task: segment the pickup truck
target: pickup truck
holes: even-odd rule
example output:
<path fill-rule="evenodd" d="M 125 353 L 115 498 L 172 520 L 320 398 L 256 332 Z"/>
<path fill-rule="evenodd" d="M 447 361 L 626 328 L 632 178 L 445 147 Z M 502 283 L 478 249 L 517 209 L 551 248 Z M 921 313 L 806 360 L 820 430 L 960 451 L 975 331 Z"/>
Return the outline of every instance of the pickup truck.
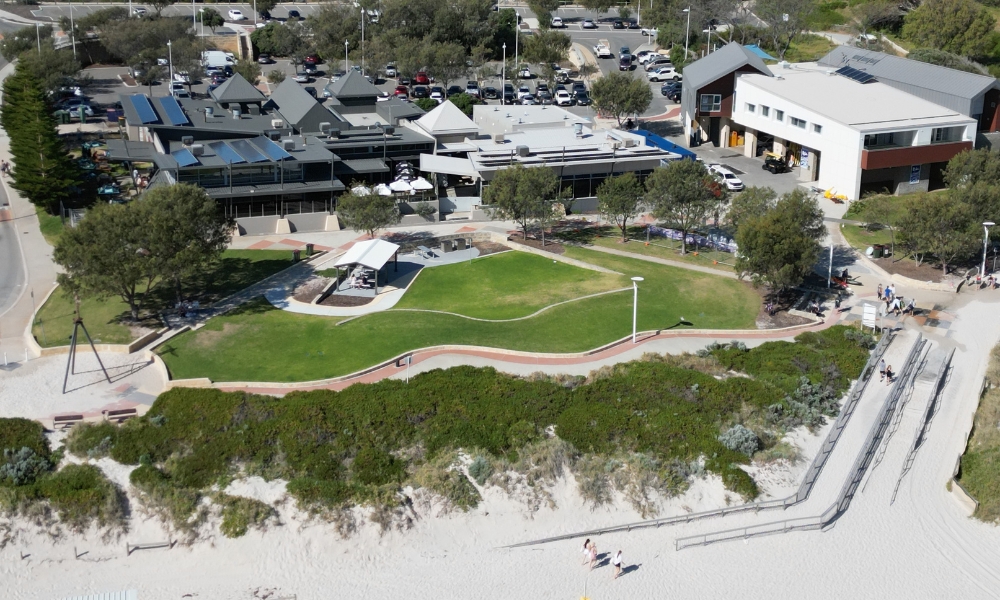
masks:
<path fill-rule="evenodd" d="M 610 49 L 610 45 L 607 40 L 601 39 L 598 44 L 594 46 L 594 51 L 597 58 L 612 58 L 615 56 Z"/>

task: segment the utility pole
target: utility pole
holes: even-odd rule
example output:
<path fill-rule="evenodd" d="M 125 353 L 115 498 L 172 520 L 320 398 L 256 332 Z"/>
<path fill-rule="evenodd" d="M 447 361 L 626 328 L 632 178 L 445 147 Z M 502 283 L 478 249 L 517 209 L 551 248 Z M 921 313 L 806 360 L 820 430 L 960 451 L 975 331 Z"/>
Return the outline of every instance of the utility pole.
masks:
<path fill-rule="evenodd" d="M 74 21 L 73 6 L 71 2 L 70 6 L 71 28 L 71 38 L 73 50 L 74 58 L 75 59 L 77 58 L 77 54 L 75 38 L 75 26 Z"/>

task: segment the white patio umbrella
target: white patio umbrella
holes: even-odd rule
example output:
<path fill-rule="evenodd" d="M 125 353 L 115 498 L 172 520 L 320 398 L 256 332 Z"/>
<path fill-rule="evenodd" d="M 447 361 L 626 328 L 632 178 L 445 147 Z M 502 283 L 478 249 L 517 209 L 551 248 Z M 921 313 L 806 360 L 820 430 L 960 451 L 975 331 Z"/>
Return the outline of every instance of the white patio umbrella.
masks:
<path fill-rule="evenodd" d="M 426 179 L 422 177 L 418 177 L 410 183 L 413 189 L 413 190 L 420 191 L 430 190 L 434 187 Z"/>
<path fill-rule="evenodd" d="M 389 184 L 390 191 L 399 192 L 408 192 L 413 190 L 410 184 L 404 181 L 394 181 Z"/>
<path fill-rule="evenodd" d="M 351 191 L 355 194 L 363 196 L 366 195 L 370 195 L 371 191 L 369 187 L 359 185 L 354 187 Z"/>
<path fill-rule="evenodd" d="M 377 184 L 375 187 L 375 191 L 378 195 L 385 196 L 391 196 L 393 192 L 390 187 L 384 184 Z"/>

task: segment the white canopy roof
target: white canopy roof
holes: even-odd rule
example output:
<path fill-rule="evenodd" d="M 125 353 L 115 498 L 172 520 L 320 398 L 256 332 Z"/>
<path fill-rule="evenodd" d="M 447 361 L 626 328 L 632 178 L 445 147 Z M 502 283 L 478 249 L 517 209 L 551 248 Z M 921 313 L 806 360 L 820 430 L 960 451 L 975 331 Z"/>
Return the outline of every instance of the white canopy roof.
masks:
<path fill-rule="evenodd" d="M 430 154 L 420 154 L 419 170 L 426 173 L 434 173 L 455 175 L 478 178 L 478 173 L 470 159 Z"/>
<path fill-rule="evenodd" d="M 453 103 L 446 100 L 414 122 L 431 135 L 477 135 L 480 127 Z"/>
<path fill-rule="evenodd" d="M 337 260 L 334 267 L 343 267 L 357 264 L 369 268 L 377 270 L 390 260 L 399 249 L 399 245 L 380 239 L 376 239 L 357 243 L 351 247 L 348 251 Z"/>
<path fill-rule="evenodd" d="M 430 190 L 434 188 L 427 180 L 422 177 L 419 177 L 410 182 L 412 189 L 417 191 Z"/>

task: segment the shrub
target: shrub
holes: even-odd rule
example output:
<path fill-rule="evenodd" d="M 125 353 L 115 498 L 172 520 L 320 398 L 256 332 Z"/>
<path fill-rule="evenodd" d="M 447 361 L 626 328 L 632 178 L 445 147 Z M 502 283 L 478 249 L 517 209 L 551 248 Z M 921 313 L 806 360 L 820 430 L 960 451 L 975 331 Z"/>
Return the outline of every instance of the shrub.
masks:
<path fill-rule="evenodd" d="M 379 485 L 401 481 L 405 473 L 404 462 L 397 459 L 384 450 L 366 446 L 359 451 L 352 464 L 352 468 L 354 475 L 362 484 Z"/>
<path fill-rule="evenodd" d="M 467 511 L 478 506 L 481 496 L 471 482 L 457 467 L 457 461 L 454 453 L 442 453 L 439 457 L 418 467 L 413 477 L 414 482 L 419 486 L 424 488 L 445 499 L 447 508 L 457 508 L 463 511 Z"/>
<path fill-rule="evenodd" d="M 276 516 L 275 510 L 268 505 L 255 499 L 221 494 L 215 499 L 222 507 L 222 521 L 220 525 L 220 530 L 227 538 L 236 538 L 244 536 L 250 528 L 263 529 L 268 519 Z"/>
<path fill-rule="evenodd" d="M 853 328 L 847 328 L 844 332 L 844 337 L 849 340 L 855 342 L 860 347 L 867 350 L 873 349 L 876 345 L 876 340 L 872 334 Z"/>
<path fill-rule="evenodd" d="M 751 457 L 760 447 L 760 441 L 757 435 L 752 431 L 740 424 L 736 424 L 718 437 L 719 441 L 727 448 Z"/>
<path fill-rule="evenodd" d="M 39 455 L 32 449 L 26 446 L 16 451 L 9 448 L 3 450 L 4 461 L 0 466 L 0 484 L 19 486 L 32 484 L 42 475 L 51 469 L 52 465 L 48 459 Z"/>
<path fill-rule="evenodd" d="M 40 479 L 36 485 L 37 491 L 42 498 L 46 499 L 58 515 L 61 521 L 75 531 L 83 531 L 93 523 L 97 523 L 100 527 L 119 527 L 124 525 L 126 513 L 126 500 L 120 489 L 105 477 L 97 467 L 90 465 L 78 465 L 72 464 L 64 467 L 53 475 Z"/>
<path fill-rule="evenodd" d="M 19 450 L 24 447 L 31 449 L 35 454 L 46 458 L 50 456 L 50 449 L 44 434 L 44 429 L 41 423 L 32 420 L 20 418 L 0 418 L 0 450 L 9 449 Z"/>
<path fill-rule="evenodd" d="M 473 460 L 468 467 L 468 474 L 475 482 L 481 486 L 485 485 L 486 481 L 493 473 L 493 466 L 490 460 L 486 457 L 482 455 L 478 455 Z"/>
<path fill-rule="evenodd" d="M 150 464 L 143 464 L 130 473 L 130 483 L 138 492 L 143 505 L 179 531 L 191 535 L 206 515 L 199 505 L 202 495 L 200 490 L 180 487 L 163 471 Z"/>

